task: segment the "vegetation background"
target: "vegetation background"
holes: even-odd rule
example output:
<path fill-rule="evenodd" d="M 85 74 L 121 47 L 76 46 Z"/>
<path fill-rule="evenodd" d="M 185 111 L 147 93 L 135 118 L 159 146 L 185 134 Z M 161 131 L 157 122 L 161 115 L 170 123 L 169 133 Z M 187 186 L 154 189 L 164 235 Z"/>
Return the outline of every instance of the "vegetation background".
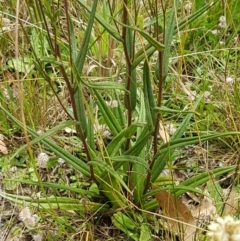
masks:
<path fill-rule="evenodd" d="M 239 64 L 240 0 L 188 0 L 159 0 L 138 1 L 134 0 L 0 0 L 0 15 L 0 175 L 0 234 L 1 240 L 161 240 L 209 240 L 206 234 L 208 222 L 226 214 L 238 219 L 239 166 L 240 157 L 238 153 L 240 138 L 240 80 Z"/>

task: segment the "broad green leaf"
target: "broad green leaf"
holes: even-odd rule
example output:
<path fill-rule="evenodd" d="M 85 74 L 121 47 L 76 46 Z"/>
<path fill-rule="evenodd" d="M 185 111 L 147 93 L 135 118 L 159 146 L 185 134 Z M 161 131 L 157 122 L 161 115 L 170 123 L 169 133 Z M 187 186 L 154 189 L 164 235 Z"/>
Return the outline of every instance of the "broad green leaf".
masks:
<path fill-rule="evenodd" d="M 141 223 L 140 232 L 140 236 L 139 241 L 148 241 L 152 239 L 151 231 L 149 227 L 149 224 L 147 223 L 143 223 L 142 225 Z"/>

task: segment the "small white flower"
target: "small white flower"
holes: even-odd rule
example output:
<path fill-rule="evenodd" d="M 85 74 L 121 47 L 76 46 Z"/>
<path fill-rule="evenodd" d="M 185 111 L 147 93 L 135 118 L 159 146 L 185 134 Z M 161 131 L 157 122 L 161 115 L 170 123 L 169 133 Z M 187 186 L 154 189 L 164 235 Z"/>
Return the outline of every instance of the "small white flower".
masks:
<path fill-rule="evenodd" d="M 10 97 L 7 89 L 3 87 L 2 91 L 4 96 L 7 100 L 10 100 Z"/>
<path fill-rule="evenodd" d="M 96 128 L 98 132 L 103 132 L 105 129 L 106 128 L 105 125 L 97 125 Z"/>
<path fill-rule="evenodd" d="M 196 96 L 197 98 L 197 93 L 194 89 L 194 91 L 191 91 L 189 98 L 190 96 L 190 100 L 193 100 L 191 101 L 195 100 Z"/>
<path fill-rule="evenodd" d="M 105 138 L 111 136 L 111 132 L 108 130 L 104 130 L 102 133 L 102 137 Z"/>
<path fill-rule="evenodd" d="M 5 26 L 7 27 L 3 27 L 1 28 L 3 32 L 10 32 L 11 31 L 11 27 L 9 26 Z"/>
<path fill-rule="evenodd" d="M 226 83 L 232 84 L 234 81 L 235 80 L 231 77 L 227 77 L 226 79 Z"/>
<path fill-rule="evenodd" d="M 106 130 L 106 126 L 104 125 L 99 125 L 96 127 L 98 134 L 99 134 L 104 138 L 111 136 L 111 132 L 107 129 Z"/>
<path fill-rule="evenodd" d="M 63 165 L 65 162 L 62 158 L 58 158 L 58 163 L 59 165 Z"/>
<path fill-rule="evenodd" d="M 46 168 L 47 163 L 49 159 L 49 156 L 45 153 L 40 153 L 37 158 L 37 163 L 40 168 Z"/>
<path fill-rule="evenodd" d="M 43 239 L 43 235 L 41 234 L 36 234 L 32 235 L 33 240 L 36 241 L 42 241 Z"/>
<path fill-rule="evenodd" d="M 225 42 L 223 41 L 219 41 L 220 46 L 224 46 Z"/>
<path fill-rule="evenodd" d="M 71 128 L 67 127 L 63 130 L 68 134 L 75 134 L 76 132 L 77 131 Z"/>
<path fill-rule="evenodd" d="M 10 168 L 9 171 L 9 172 L 13 174 L 14 173 L 18 171 L 16 170 L 18 170 L 16 166 L 14 166 Z"/>
<path fill-rule="evenodd" d="M 172 135 L 176 132 L 176 129 L 173 124 L 169 123 L 171 124 L 166 124 L 166 128 L 171 136 Z"/>
<path fill-rule="evenodd" d="M 44 133 L 43 130 L 39 129 L 38 131 L 37 129 L 37 133 L 40 135 L 42 135 Z"/>
<path fill-rule="evenodd" d="M 239 241 L 240 239 L 240 222 L 239 220 L 235 220 L 231 217 L 229 216 L 224 217 L 226 218 L 217 218 L 216 222 L 212 222 L 208 227 L 209 229 L 208 236 L 211 237 L 210 241 Z"/>
<path fill-rule="evenodd" d="M 210 32 L 214 35 L 216 35 L 220 34 L 220 31 L 216 29 L 214 30 L 213 30 Z"/>
<path fill-rule="evenodd" d="M 111 101 L 106 101 L 107 106 L 112 107 L 110 108 L 114 108 L 118 107 L 118 103 L 117 100 L 113 100 Z"/>
<path fill-rule="evenodd" d="M 124 82 L 122 78 L 119 78 L 118 81 L 119 84 L 122 84 Z"/>
<path fill-rule="evenodd" d="M 211 98 L 211 92 L 207 91 L 205 91 L 204 94 L 204 98 L 205 102 L 209 102 Z"/>
<path fill-rule="evenodd" d="M 184 7 L 186 14 L 186 15 L 190 15 L 192 8 L 192 3 L 191 2 L 187 2 Z"/>
<path fill-rule="evenodd" d="M 238 43 L 238 37 L 234 37 L 233 39 L 233 43 L 234 45 Z"/>
<path fill-rule="evenodd" d="M 222 28 L 227 28 L 226 17 L 224 16 L 220 16 L 219 19 L 218 27 L 224 29 Z"/>
<path fill-rule="evenodd" d="M 5 138 L 6 137 L 2 134 L 0 134 L 0 139 L 2 142 Z"/>
<path fill-rule="evenodd" d="M 29 207 L 26 207 L 22 209 L 22 210 L 19 214 L 19 219 L 24 222 L 26 219 L 31 217 L 31 213 Z"/>
<path fill-rule="evenodd" d="M 32 215 L 30 210 L 29 207 L 25 207 L 25 209 L 24 207 L 20 213 L 19 212 L 19 217 L 20 221 L 21 221 L 27 226 L 35 226 L 37 222 L 38 216 L 36 215 Z"/>

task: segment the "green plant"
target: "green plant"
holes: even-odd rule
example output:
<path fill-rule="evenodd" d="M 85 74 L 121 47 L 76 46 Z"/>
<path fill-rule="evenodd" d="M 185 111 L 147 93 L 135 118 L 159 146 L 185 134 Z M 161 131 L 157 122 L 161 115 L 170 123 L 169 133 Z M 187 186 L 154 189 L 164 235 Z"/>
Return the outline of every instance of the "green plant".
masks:
<path fill-rule="evenodd" d="M 98 0 L 94 0 L 91 7 L 83 1 L 79 0 L 73 3 L 86 14 L 87 22 L 83 32 L 76 26 L 77 22 L 70 12 L 68 2 L 64 1 L 64 15 L 66 19 L 66 39 L 61 39 L 61 15 L 57 3 L 37 0 L 28 4 L 32 19 L 36 23 L 39 19 L 42 25 L 38 28 L 34 27 L 29 36 L 25 29 L 24 33 L 33 53 L 35 70 L 45 81 L 43 85 L 44 92 L 50 87 L 52 95 L 56 97 L 69 120 L 56 125 L 41 135 L 36 132 L 34 124 L 32 128 L 29 120 L 26 125 L 6 109 L 5 105 L 0 105 L 0 109 L 14 124 L 27 131 L 32 139 L 14 154 L 18 155 L 27 146 L 36 173 L 37 181 L 27 180 L 16 180 L 29 185 L 39 185 L 43 191 L 48 188 L 55 190 L 66 190 L 83 197 L 87 196 L 90 200 L 80 204 L 77 198 L 62 197 L 56 194 L 53 198 L 46 195 L 37 200 L 26 197 L 0 192 L 1 196 L 18 203 L 30 203 L 35 206 L 45 209 L 49 207 L 53 209 L 57 208 L 77 211 L 83 214 L 92 212 L 103 213 L 110 216 L 114 225 L 130 238 L 143 241 L 151 238 L 151 221 L 155 214 L 149 215 L 160 206 L 164 209 L 168 209 L 165 205 L 161 206 L 161 199 L 157 194 L 166 189 L 176 199 L 188 191 L 200 193 L 196 188 L 206 183 L 211 179 L 233 171 L 235 166 L 225 167 L 204 171 L 177 185 L 172 178 L 173 164 L 176 157 L 176 150 L 191 145 L 223 137 L 239 135 L 237 131 L 227 131 L 223 133 L 214 131 L 206 135 L 199 131 L 196 122 L 203 105 L 203 94 L 199 93 L 195 101 L 187 101 L 188 109 L 173 110 L 174 102 L 172 98 L 163 103 L 164 90 L 169 72 L 169 62 L 172 52 L 172 44 L 176 39 L 179 32 L 201 20 L 206 13 L 219 4 L 219 1 L 204 5 L 178 23 L 176 17 L 179 7 L 179 1 L 169 1 L 168 5 L 163 3 L 159 12 L 158 2 L 150 3 L 148 7 L 152 15 L 146 26 L 154 29 L 152 34 L 138 25 L 139 13 L 142 7 L 136 2 L 123 1 L 114 6 L 114 2 L 103 1 L 103 7 L 108 14 L 102 17 L 97 11 Z M 87 180 L 89 189 L 42 181 L 31 153 L 32 146 L 40 142 L 49 151 L 67 162 L 71 168 L 81 173 L 80 181 Z M 117 50 L 124 53 L 124 60 L 114 76 L 109 76 L 109 80 L 95 82 L 87 77 L 83 67 L 89 63 L 88 54 L 92 52 L 97 59 L 106 58 L 106 43 L 113 40 Z M 56 133 L 70 126 L 75 126 L 77 137 L 83 148 L 83 153 L 79 156 L 72 154 L 51 140 Z M 165 116 L 169 117 L 172 113 L 177 114 L 179 121 L 175 133 L 168 139 L 166 129 L 159 140 L 160 129 Z M 71 108 L 67 108 L 60 98 L 52 81 L 52 77 L 61 77 L 61 81 L 67 90 L 71 104 Z M 154 186 L 162 180 L 161 174 L 167 168 L 170 172 L 170 179 L 167 185 Z M 102 51 L 97 52 L 96 47 L 99 31 L 102 35 Z M 109 134 L 105 137 L 98 128 L 101 123 Z M 173 202 L 171 205 L 180 210 L 187 208 Z M 187 238 L 183 231 L 182 239 L 193 240 L 192 232 Z M 117 82 L 119 76 L 123 77 L 125 85 Z M 193 125 L 194 134 L 186 134 Z M 82 36 L 81 44 L 77 43 L 77 36 Z M 36 43 L 35 35 L 39 36 L 41 43 Z M 116 105 L 111 107 L 108 102 L 116 101 Z M 156 65 L 152 70 L 151 63 L 155 61 Z M 188 218 L 184 217 L 183 222 L 188 223 Z M 152 55 L 157 52 L 157 61 Z M 181 226 L 176 232 L 180 235 Z M 166 216 L 174 217 L 166 212 Z M 45 52 L 43 46 L 47 46 Z M 108 58 L 114 56 L 110 54 Z"/>

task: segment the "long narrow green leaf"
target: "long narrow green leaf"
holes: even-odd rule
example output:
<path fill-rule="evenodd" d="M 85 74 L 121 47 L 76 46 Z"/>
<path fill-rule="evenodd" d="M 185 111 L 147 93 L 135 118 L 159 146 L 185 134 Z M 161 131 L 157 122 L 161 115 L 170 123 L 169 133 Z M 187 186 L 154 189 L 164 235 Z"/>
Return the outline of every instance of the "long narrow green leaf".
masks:
<path fill-rule="evenodd" d="M 153 111 L 156 105 L 155 102 L 153 94 L 152 85 L 151 81 L 149 68 L 148 63 L 149 62 L 145 61 L 143 69 L 143 89 L 145 105 L 146 116 L 146 120 L 149 125 L 150 126 L 154 127 L 156 122 L 156 113 Z"/>
<path fill-rule="evenodd" d="M 139 148 L 138 158 L 141 158 L 145 164 L 145 167 L 144 165 L 140 165 L 140 163 L 135 163 L 132 165 L 131 180 L 134 187 L 133 191 L 134 197 L 135 202 L 139 204 L 142 203 L 142 197 L 144 190 L 147 170 L 149 173 L 149 165 L 148 161 L 146 157 L 148 154 L 148 149 L 149 139 L 145 146 L 141 149 Z M 147 101 L 143 95 L 140 95 L 140 100 L 139 117 L 139 121 L 144 123 L 147 120 L 147 125 L 151 126 L 151 124 L 147 119 L 147 114 L 148 116 L 147 108 L 145 104 L 146 100 Z M 142 136 L 142 135 L 146 130 L 138 126 L 136 136 L 137 140 L 141 140 Z"/>
<path fill-rule="evenodd" d="M 156 51 L 155 47 L 150 45 L 150 44 L 147 45 L 143 47 L 145 48 L 142 48 L 137 52 L 135 56 L 134 61 L 132 64 L 131 68 L 134 69 L 144 60 L 148 58 Z"/>
<path fill-rule="evenodd" d="M 113 28 L 111 24 L 105 21 L 102 17 L 97 14 L 95 14 L 95 17 L 96 19 L 103 27 L 105 29 L 112 35 L 112 37 L 121 42 L 123 42 L 123 40 L 121 36 L 116 30 L 117 29 Z M 77 0 L 79 4 L 83 7 L 90 13 L 91 13 L 92 9 L 87 5 L 85 1 L 79 0 Z"/>
<path fill-rule="evenodd" d="M 132 112 L 135 109 L 137 100 L 137 82 L 136 69 L 131 69 L 130 79 L 129 77 L 128 79 L 128 67 L 127 69 L 126 78 L 127 80 L 125 86 L 127 89 L 128 81 L 130 82 L 128 92 L 125 92 L 125 104 L 127 108 L 127 96 L 130 95 L 130 105 Z"/>
<path fill-rule="evenodd" d="M 93 126 L 93 122 L 92 124 L 93 120 L 91 119 L 95 117 L 91 116 L 94 114 L 93 105 L 93 101 L 91 97 L 90 98 L 88 107 L 88 111 L 90 112 L 88 116 L 88 120 L 87 129 L 88 132 L 87 137 L 87 142 L 89 146 L 93 151 L 95 147 L 94 133 Z"/>
<path fill-rule="evenodd" d="M 226 173 L 228 173 L 232 171 L 237 167 L 235 166 L 231 166 L 229 167 L 223 167 L 212 170 L 211 172 L 213 176 L 212 176 L 207 172 L 202 173 L 187 180 L 182 182 L 179 186 L 172 188 L 172 192 L 174 192 L 175 196 L 178 197 L 182 195 L 188 191 L 188 188 L 186 187 L 190 187 L 195 188 L 196 187 L 204 184 L 211 179 L 213 178 L 211 177 L 217 177 Z M 153 211 L 160 207 L 159 206 L 158 202 L 154 199 L 149 201 L 148 201 L 143 204 L 143 209 L 149 211 Z M 168 188 L 168 190 L 171 190 L 171 186 L 166 188 Z M 165 190 L 164 187 L 163 190 Z M 195 189 L 191 190 L 194 191 L 194 190 Z"/>
<path fill-rule="evenodd" d="M 65 185 L 54 183 L 45 182 L 41 182 L 41 185 L 44 187 L 55 189 L 62 190 L 71 191 L 73 193 L 77 193 L 83 195 L 87 195 L 93 197 L 97 197 L 100 195 L 96 193 L 88 190 L 85 190 L 81 188 L 76 188 L 71 186 Z M 31 185 L 38 186 L 39 186 L 39 182 L 36 182 L 28 180 L 21 180 L 9 179 L 9 180 L 18 182 Z M 8 180 L 7 178 L 6 180 Z"/>
<path fill-rule="evenodd" d="M 108 106 L 107 105 L 103 98 L 99 93 L 97 90 L 93 89 L 93 93 L 94 92 L 97 99 L 97 104 L 102 115 L 105 121 L 111 132 L 114 136 L 118 135 L 118 133 L 120 133 L 122 129 L 119 123 Z"/>
<path fill-rule="evenodd" d="M 71 120 L 64 122 L 58 125 L 44 133 L 40 135 L 31 141 L 30 140 L 30 145 L 33 145 L 45 139 L 50 136 L 51 136 L 58 131 L 64 129 L 62 128 L 68 127 L 72 125 L 76 125 L 78 122 Z M 19 153 L 21 152 L 27 148 L 27 144 L 22 146 L 13 154 L 12 158 L 20 154 Z"/>
<path fill-rule="evenodd" d="M 160 107 L 155 107 L 154 110 L 155 112 L 159 112 L 163 113 L 161 112 L 172 113 L 191 113 L 199 115 L 197 114 L 199 113 L 190 111 L 178 110 L 173 109 L 163 106 Z"/>
<path fill-rule="evenodd" d="M 162 154 L 170 150 L 170 149 L 175 150 L 173 149 L 180 148 L 186 146 L 192 145 L 198 143 L 199 143 L 199 141 L 203 142 L 219 138 L 223 137 L 236 135 L 240 135 L 240 132 L 226 132 L 224 133 L 220 133 L 210 134 L 205 136 L 201 136 L 187 137 L 181 138 L 171 141 L 168 143 L 164 144 L 160 147 L 158 152 L 156 156 L 158 157 L 161 156 L 162 158 Z"/>
<path fill-rule="evenodd" d="M 71 55 L 73 63 L 75 63 L 75 62 L 77 58 L 78 53 L 77 48 L 77 44 L 74 32 L 74 27 L 72 19 L 69 16 L 69 23 L 70 37 L 71 53 Z"/>
<path fill-rule="evenodd" d="M 126 126 L 126 119 L 124 114 L 125 110 L 124 106 L 121 102 L 119 94 L 120 94 L 119 91 L 115 90 L 114 93 L 114 98 L 117 102 L 118 104 L 117 108 L 114 108 L 113 112 L 117 120 L 119 120 L 120 125 L 122 128 Z"/>
<path fill-rule="evenodd" d="M 226 167 L 223 167 L 217 168 L 213 170 L 194 176 L 184 181 L 180 184 L 180 188 L 185 186 L 198 187 L 204 184 L 209 181 L 209 180 L 224 174 L 227 173 L 228 173 L 236 169 L 236 166 L 230 166 Z M 175 192 L 176 197 L 178 197 L 184 194 L 186 190 L 182 189 L 179 190 Z"/>
<path fill-rule="evenodd" d="M 126 88 L 121 84 L 120 83 L 116 83 L 108 81 L 103 81 L 99 82 L 95 82 L 93 83 L 84 82 L 85 85 L 93 89 L 105 90 L 106 89 L 110 90 L 111 89 L 118 90 L 122 90 L 127 92 Z"/>
<path fill-rule="evenodd" d="M 135 123 L 130 126 L 124 129 L 115 137 L 113 139 L 108 145 L 107 147 L 106 156 L 113 157 L 118 153 L 121 147 L 125 142 L 127 138 L 131 138 L 131 136 L 135 134 L 137 127 L 140 126 L 140 125 L 136 123 L 135 125 Z"/>
<path fill-rule="evenodd" d="M 163 80 L 165 80 L 167 76 L 168 72 L 168 66 L 170 54 L 171 46 L 174 34 L 175 25 L 176 21 L 176 12 L 178 11 L 178 7 L 179 1 L 177 0 L 178 1 L 173 1 L 173 5 L 172 8 L 168 21 L 165 33 L 164 42 L 165 46 L 163 58 Z M 159 80 L 159 75 L 158 77 L 159 71 L 159 57 L 156 64 L 156 74 Z"/>
<path fill-rule="evenodd" d="M 131 192 L 129 188 L 125 183 L 118 173 L 114 170 L 106 163 L 105 163 L 98 161 L 91 161 L 87 163 L 90 165 L 94 165 L 98 166 L 104 170 L 106 170 L 108 174 L 109 174 L 117 180 L 122 186 L 123 187 L 129 192 Z"/>
<path fill-rule="evenodd" d="M 159 156 L 155 162 L 152 171 L 151 181 L 154 182 L 163 170 L 167 163 L 167 162 L 171 156 L 174 151 L 174 149 L 169 149 L 165 152 L 162 152 L 161 159 Z M 171 138 L 171 140 L 180 139 L 185 131 L 193 115 L 194 114 L 190 113 L 186 115 L 186 116 L 174 134 Z M 195 111 L 200 102 L 203 97 L 204 96 L 200 96 L 200 97 L 196 102 L 193 108 L 193 112 Z"/>
<path fill-rule="evenodd" d="M 221 133 L 215 134 L 199 137 L 198 136 L 194 137 L 185 138 L 181 139 L 177 139 L 173 141 L 169 141 L 171 142 L 167 144 L 165 144 L 162 146 L 157 154 L 157 158 L 156 162 L 158 162 L 159 163 L 158 168 L 159 168 L 163 170 L 166 164 L 166 160 L 170 157 L 175 149 L 178 148 L 182 147 L 199 143 L 200 140 L 202 142 L 215 139 L 228 136 L 236 135 L 240 135 L 240 132 L 227 132 L 225 133 Z M 153 170 L 154 176 L 155 178 L 156 173 L 154 169 Z"/>
<path fill-rule="evenodd" d="M 74 156 L 57 145 L 55 144 L 51 141 L 47 139 L 44 139 L 40 140 L 40 142 L 45 145 L 48 149 L 54 153 L 59 157 L 60 157 L 68 163 L 74 168 L 85 176 L 87 177 L 91 177 L 90 176 L 89 166 L 84 162 L 80 159 Z M 12 115 L 5 109 L 0 104 L 0 108 L 6 115 L 10 117 L 10 119 L 14 121 L 14 123 L 15 123 L 22 128 L 23 128 L 23 124 Z M 29 134 L 36 138 L 38 138 L 41 136 L 29 127 L 27 127 L 27 132 L 28 130 Z"/>
<path fill-rule="evenodd" d="M 205 5 L 201 8 L 195 12 L 194 12 L 189 16 L 185 19 L 179 22 L 178 26 L 177 27 L 176 29 L 175 27 L 174 34 L 175 34 L 180 31 L 182 30 L 188 25 L 200 17 L 204 15 L 203 14 L 216 4 L 216 3 L 220 1 L 219 0 L 215 0 L 217 1 L 211 2 Z"/>
<path fill-rule="evenodd" d="M 88 50 L 88 48 L 91 36 L 92 29 L 96 12 L 98 0 L 93 0 L 93 2 L 91 10 L 89 19 L 83 40 L 82 39 L 82 44 L 79 52 L 78 53 L 77 58 L 75 64 L 77 69 L 79 73 L 82 73 L 83 65 L 84 67 L 85 60 Z"/>
<path fill-rule="evenodd" d="M 136 69 L 132 69 L 131 67 L 131 63 L 129 63 L 127 62 L 126 68 L 125 87 L 129 92 L 130 93 L 126 92 L 125 95 L 125 105 L 129 112 L 134 110 L 136 106 L 137 96 L 137 92 Z M 135 40 L 133 31 L 129 28 L 127 28 L 126 31 L 126 37 L 125 41 L 126 41 L 127 54 L 130 61 L 132 62 L 134 58 L 135 48 Z M 130 24 L 129 16 L 127 16 L 127 23 Z M 124 29 L 126 26 L 127 25 L 124 25 Z M 130 103 L 130 107 L 129 105 Z"/>
<path fill-rule="evenodd" d="M 23 196 L 11 194 L 3 192 L 0 191 L 0 196 L 9 201 L 22 205 L 26 205 L 26 203 L 34 207 L 48 209 L 50 208 L 59 209 L 71 211 L 69 210 L 75 210 L 82 213 L 93 212 L 105 212 L 109 210 L 109 206 L 106 204 L 97 203 L 91 202 L 88 201 L 83 204 L 79 202 L 79 199 L 75 199 L 66 197 L 49 197 L 37 199 L 33 200 L 33 198 L 27 196 Z"/>
<path fill-rule="evenodd" d="M 79 127 L 82 131 L 85 137 L 86 137 L 87 133 L 87 122 L 86 118 L 84 100 L 84 96 L 81 84 L 81 76 L 87 53 L 91 35 L 93 25 L 96 11 L 97 7 L 98 0 L 94 0 L 93 3 L 88 23 L 83 40 L 82 39 L 82 44 L 75 61 L 74 60 L 74 65 L 73 69 L 75 74 L 74 89 L 74 96 L 76 107 L 77 119 L 80 123 Z M 73 49 L 75 48 L 73 45 Z"/>
<path fill-rule="evenodd" d="M 149 35 L 149 33 L 147 33 L 144 31 L 138 28 L 128 25 L 122 24 L 124 23 L 118 23 L 122 25 L 122 26 L 135 31 L 139 33 L 147 40 L 147 42 L 157 50 L 160 51 L 164 49 L 165 47 L 164 45 L 159 42 Z"/>
<path fill-rule="evenodd" d="M 149 138 L 152 134 L 152 128 L 150 126 L 146 125 L 143 129 L 143 131 L 141 133 L 134 146 L 128 149 L 124 154 L 127 155 L 131 155 L 135 156 L 140 155 L 138 154 L 142 152 L 141 151 L 146 145 L 146 144 L 149 140 Z"/>
<path fill-rule="evenodd" d="M 213 2 L 205 5 L 204 7 L 200 9 L 196 12 L 192 13 L 189 17 L 183 20 L 176 26 L 174 26 L 173 36 L 174 35 L 178 33 L 178 32 L 183 30 L 186 26 L 190 24 L 194 21 L 201 16 L 216 3 L 220 1 L 218 0 L 217 0 Z M 137 67 L 141 61 L 142 62 L 145 59 L 150 56 L 156 51 L 156 47 L 150 43 L 146 45 L 145 44 L 144 49 L 142 48 L 136 53 L 132 67 L 133 69 Z M 153 23 L 155 22 L 157 21 L 153 21 Z M 159 67 L 157 66 L 156 66 L 157 68 Z M 166 46 L 165 47 L 166 49 Z"/>
<path fill-rule="evenodd" d="M 123 156 L 119 156 L 111 158 L 111 160 L 114 162 L 112 163 L 117 162 L 130 162 L 134 164 L 138 164 L 138 165 L 143 167 L 146 169 L 144 170 L 149 169 L 149 166 L 147 162 L 142 158 L 136 156 L 126 155 L 121 155 Z"/>

